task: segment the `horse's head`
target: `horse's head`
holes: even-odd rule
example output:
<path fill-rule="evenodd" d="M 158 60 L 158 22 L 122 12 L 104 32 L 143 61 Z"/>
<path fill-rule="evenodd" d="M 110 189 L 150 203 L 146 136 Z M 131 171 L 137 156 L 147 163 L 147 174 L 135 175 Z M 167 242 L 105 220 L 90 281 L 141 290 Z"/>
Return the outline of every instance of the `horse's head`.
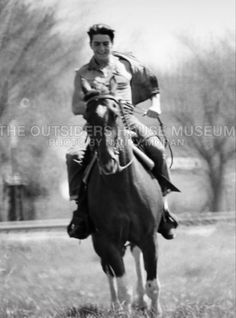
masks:
<path fill-rule="evenodd" d="M 84 100 L 87 104 L 85 117 L 88 123 L 87 130 L 93 144 L 97 152 L 100 172 L 104 174 L 113 174 L 123 169 L 120 164 L 120 161 L 124 161 L 124 147 L 127 142 L 127 138 L 124 131 L 124 128 L 120 114 L 121 110 L 120 103 L 115 96 L 116 86 L 116 82 L 114 78 L 111 79 L 109 89 L 99 90 L 92 89 L 89 83 L 86 79 L 81 79 L 82 83 L 82 87 L 85 94 Z"/>

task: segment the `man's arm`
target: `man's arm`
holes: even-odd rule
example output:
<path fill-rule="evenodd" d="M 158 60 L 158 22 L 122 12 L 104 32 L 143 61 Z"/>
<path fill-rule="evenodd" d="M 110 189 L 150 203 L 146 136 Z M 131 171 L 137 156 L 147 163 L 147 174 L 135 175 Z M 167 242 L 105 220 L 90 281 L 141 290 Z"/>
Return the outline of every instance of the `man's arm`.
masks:
<path fill-rule="evenodd" d="M 84 95 L 82 91 L 81 82 L 81 77 L 79 71 L 76 71 L 76 73 L 74 81 L 74 90 L 72 100 L 72 112 L 76 115 L 83 115 L 85 114 L 86 106 L 85 102 L 83 101 Z"/>

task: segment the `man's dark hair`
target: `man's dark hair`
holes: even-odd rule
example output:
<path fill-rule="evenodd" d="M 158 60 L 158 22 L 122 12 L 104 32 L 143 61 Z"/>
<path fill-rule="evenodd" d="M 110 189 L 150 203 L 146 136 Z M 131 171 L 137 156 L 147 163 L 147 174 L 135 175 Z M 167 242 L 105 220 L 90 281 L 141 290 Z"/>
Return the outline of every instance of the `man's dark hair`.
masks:
<path fill-rule="evenodd" d="M 111 40 L 112 43 L 114 39 L 114 34 L 115 30 L 113 30 L 110 26 L 103 24 L 96 24 L 92 26 L 91 26 L 88 32 L 87 32 L 89 36 L 90 40 L 90 43 L 92 40 L 94 35 L 100 34 L 104 34 L 109 36 Z"/>

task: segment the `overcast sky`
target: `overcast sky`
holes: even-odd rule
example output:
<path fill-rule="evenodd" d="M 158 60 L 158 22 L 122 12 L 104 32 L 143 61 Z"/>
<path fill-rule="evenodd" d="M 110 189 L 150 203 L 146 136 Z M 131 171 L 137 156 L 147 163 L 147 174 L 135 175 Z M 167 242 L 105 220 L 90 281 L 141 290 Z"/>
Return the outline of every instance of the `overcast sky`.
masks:
<path fill-rule="evenodd" d="M 59 7 L 59 16 L 64 18 L 65 23 L 65 32 L 81 32 L 85 34 L 90 26 L 95 23 L 105 23 L 110 25 L 115 28 L 116 32 L 115 49 L 127 51 L 131 51 L 140 58 L 151 63 L 155 63 L 159 67 L 168 67 L 175 61 L 187 54 L 187 50 L 182 47 L 176 37 L 176 34 L 188 34 L 192 37 L 197 37 L 200 43 L 209 43 L 209 39 L 222 36 L 226 30 L 234 31 L 235 27 L 235 0 L 66 0 L 68 1 L 61 0 Z M 88 50 L 84 56 L 88 57 Z"/>

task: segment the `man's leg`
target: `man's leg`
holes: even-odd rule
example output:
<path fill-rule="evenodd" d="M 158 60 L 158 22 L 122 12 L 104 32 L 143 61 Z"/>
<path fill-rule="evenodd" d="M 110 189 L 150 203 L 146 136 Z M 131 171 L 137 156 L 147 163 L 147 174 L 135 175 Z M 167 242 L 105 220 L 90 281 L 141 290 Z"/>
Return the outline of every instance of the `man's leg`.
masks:
<path fill-rule="evenodd" d="M 86 149 L 70 149 L 66 156 L 67 174 L 68 178 L 69 192 L 70 200 L 78 200 L 78 197 L 80 189 L 82 182 L 83 174 L 85 169 L 85 165 L 83 160 Z"/>
<path fill-rule="evenodd" d="M 92 226 L 89 217 L 88 213 L 87 196 L 86 186 L 83 181 L 84 172 L 90 160 L 91 156 L 91 152 L 88 146 L 87 148 L 83 149 L 80 148 L 77 152 L 73 150 L 69 153 L 66 154 L 66 161 L 68 174 L 68 178 L 70 199 L 75 201 L 77 205 L 77 209 L 73 212 L 73 216 L 71 221 L 67 228 L 67 231 L 70 237 L 81 239 L 85 239 L 91 234 L 92 230 Z"/>
<path fill-rule="evenodd" d="M 125 118 L 126 122 L 132 131 L 136 132 L 141 141 L 146 154 L 154 161 L 155 165 L 152 171 L 154 175 L 158 180 L 162 190 L 163 195 L 164 207 L 164 211 L 162 219 L 158 231 L 167 239 L 173 239 L 175 236 L 174 229 L 176 229 L 178 225 L 177 221 L 174 218 L 169 211 L 167 199 L 166 195 L 172 191 L 180 191 L 170 182 L 170 176 L 165 157 L 165 149 L 162 143 L 159 139 L 149 128 L 144 125 L 136 118 L 132 115 L 126 115 Z"/>

